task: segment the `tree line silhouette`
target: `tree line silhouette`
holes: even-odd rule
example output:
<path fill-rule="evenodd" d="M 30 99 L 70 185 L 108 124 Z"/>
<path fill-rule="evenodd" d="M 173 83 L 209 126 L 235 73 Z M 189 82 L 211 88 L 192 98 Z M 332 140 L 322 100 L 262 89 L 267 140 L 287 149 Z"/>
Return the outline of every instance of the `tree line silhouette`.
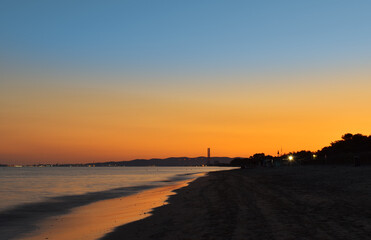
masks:
<path fill-rule="evenodd" d="M 259 166 L 269 166 L 276 167 L 282 164 L 297 165 L 329 164 L 353 164 L 357 166 L 361 164 L 371 164 L 371 135 L 369 136 L 358 134 L 345 133 L 342 137 L 342 139 L 331 143 L 330 146 L 323 147 L 322 149 L 315 152 L 302 150 L 303 151 L 292 152 L 279 156 L 266 155 L 263 153 L 258 153 L 253 155 L 248 158 L 236 158 L 230 162 L 232 166 L 250 167 Z"/>

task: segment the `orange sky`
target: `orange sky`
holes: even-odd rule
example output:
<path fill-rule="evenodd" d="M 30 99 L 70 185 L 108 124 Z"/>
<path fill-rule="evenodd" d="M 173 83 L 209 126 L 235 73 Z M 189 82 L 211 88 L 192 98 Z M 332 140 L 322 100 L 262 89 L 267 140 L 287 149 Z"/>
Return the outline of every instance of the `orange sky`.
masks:
<path fill-rule="evenodd" d="M 370 73 L 366 71 L 335 71 L 327 72 L 319 71 L 315 73 L 294 72 L 290 73 L 271 73 L 263 75 L 240 74 L 219 76 L 182 76 L 156 76 L 157 80 L 149 82 L 135 77 L 127 77 L 132 80 L 120 83 L 121 76 L 8 76 L 0 84 L 0 163 L 13 164 L 47 163 L 69 163 L 120 160 L 129 160 L 137 158 L 145 158 L 179 156 L 188 156 L 192 157 L 206 155 L 206 148 L 211 147 L 213 156 L 249 156 L 257 152 L 274 154 L 282 147 L 285 152 L 300 150 L 317 150 L 340 138 L 345 132 L 371 134 L 371 96 L 369 92 L 371 85 Z M 110 79 L 110 84 L 104 84 L 103 78 Z M 167 78 L 165 84 L 162 78 Z M 89 79 L 88 85 L 84 79 Z"/>

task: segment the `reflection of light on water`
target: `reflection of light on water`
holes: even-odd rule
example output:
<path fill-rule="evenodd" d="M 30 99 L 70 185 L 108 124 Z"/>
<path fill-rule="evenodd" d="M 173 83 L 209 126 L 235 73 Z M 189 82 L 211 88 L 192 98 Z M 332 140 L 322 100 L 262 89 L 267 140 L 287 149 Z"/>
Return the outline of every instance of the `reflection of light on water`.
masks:
<path fill-rule="evenodd" d="M 153 185 L 159 185 L 165 180 L 170 180 L 179 174 L 186 174 L 190 173 L 216 171 L 225 169 L 218 167 L 117 167 L 73 167 L 69 168 L 43 167 L 33 167 L 9 168 L 1 168 L 0 187 L 1 196 L 0 199 L 0 210 L 6 209 L 16 205 L 43 201 L 53 197 L 60 196 L 84 194 L 88 192 L 93 192 L 104 191 L 110 189 L 134 186 Z"/>
<path fill-rule="evenodd" d="M 88 240 L 98 239 L 118 226 L 145 218 L 153 214 L 150 212 L 155 208 L 168 204 L 168 197 L 175 194 L 174 190 L 188 185 L 191 180 L 176 183 L 176 184 L 148 190 L 132 195 L 120 198 L 111 199 L 97 202 L 74 209 L 71 213 L 66 214 L 55 217 L 51 217 L 38 224 L 38 229 L 34 232 L 25 235 L 22 239 L 27 240 L 52 239 L 57 240 L 73 239 Z"/>

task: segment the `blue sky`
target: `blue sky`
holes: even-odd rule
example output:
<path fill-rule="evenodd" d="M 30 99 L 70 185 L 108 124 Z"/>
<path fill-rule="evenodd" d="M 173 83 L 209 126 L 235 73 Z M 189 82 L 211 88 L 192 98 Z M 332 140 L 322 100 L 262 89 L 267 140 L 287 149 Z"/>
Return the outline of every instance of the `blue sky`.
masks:
<path fill-rule="evenodd" d="M 67 70 L 74 69 L 132 72 L 141 71 L 178 71 L 182 72 L 203 71 L 253 71 L 253 70 L 302 68 L 341 64 L 360 63 L 368 61 L 371 51 L 371 13 L 371 1 L 331 1 L 326 1 L 108 1 L 1 1 L 0 14 L 0 47 L 1 61 L 16 68 L 29 65 Z"/>
<path fill-rule="evenodd" d="M 178 1 L 142 0 L 128 1 L 76 1 L 0 0 L 0 137 L 0 160 L 24 162 L 47 161 L 95 161 L 177 156 L 201 156 L 209 146 L 217 156 L 248 156 L 257 152 L 274 154 L 282 147 L 287 151 L 320 149 L 347 132 L 370 134 L 371 118 L 369 107 L 371 103 L 371 43 L 371 1 L 314 0 L 270 1 L 222 1 L 216 0 Z"/>

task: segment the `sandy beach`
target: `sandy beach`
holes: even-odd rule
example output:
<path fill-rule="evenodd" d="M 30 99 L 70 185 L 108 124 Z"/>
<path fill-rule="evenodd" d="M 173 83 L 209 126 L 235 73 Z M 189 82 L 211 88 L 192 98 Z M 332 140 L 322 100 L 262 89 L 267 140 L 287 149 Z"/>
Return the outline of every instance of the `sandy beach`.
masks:
<path fill-rule="evenodd" d="M 199 178 L 186 187 L 176 190 L 177 194 L 170 197 L 169 204 L 155 209 L 150 217 L 118 227 L 115 231 L 106 235 L 103 239 L 107 240 L 130 239 L 134 240 L 151 239 L 268 239 L 368 239 L 371 234 L 371 167 L 366 167 L 324 166 L 316 167 L 284 167 L 277 169 L 262 168 L 213 172 L 204 177 Z"/>

